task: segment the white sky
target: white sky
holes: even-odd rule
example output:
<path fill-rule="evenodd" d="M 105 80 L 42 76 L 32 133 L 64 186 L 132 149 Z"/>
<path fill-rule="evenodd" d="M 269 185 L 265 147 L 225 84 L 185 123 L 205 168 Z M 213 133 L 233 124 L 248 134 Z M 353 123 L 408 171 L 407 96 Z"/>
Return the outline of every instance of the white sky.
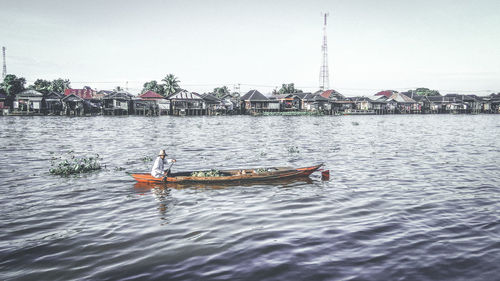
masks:
<path fill-rule="evenodd" d="M 453 92 L 483 95 L 500 91 L 500 0 L 457 1 L 447 0 L 392 0 L 271 1 L 145 1 L 86 1 L 52 0 L 36 1 L 2 0 L 0 7 L 0 45 L 7 47 L 7 72 L 25 77 L 30 83 L 37 79 L 69 78 L 74 88 L 86 85 L 100 89 L 110 89 L 128 84 L 131 93 L 138 93 L 145 81 L 162 79 L 167 73 L 173 73 L 181 80 L 181 87 L 201 93 L 226 84 L 232 90 L 234 84 L 241 83 L 241 92 L 254 88 L 267 94 L 283 83 L 292 83 L 306 91 L 318 90 L 322 37 L 322 12 L 330 12 L 328 30 L 330 86 L 346 95 L 372 95 L 378 91 L 387 89 L 404 90 L 421 86 L 439 90 L 444 94 Z"/>

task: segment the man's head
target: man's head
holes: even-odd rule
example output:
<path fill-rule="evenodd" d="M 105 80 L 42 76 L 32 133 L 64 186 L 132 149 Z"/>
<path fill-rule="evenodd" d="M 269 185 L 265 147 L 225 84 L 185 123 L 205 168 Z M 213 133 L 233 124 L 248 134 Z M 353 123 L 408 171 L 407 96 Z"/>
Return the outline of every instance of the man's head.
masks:
<path fill-rule="evenodd" d="M 161 150 L 158 155 L 163 159 L 165 158 L 166 154 L 165 150 Z"/>

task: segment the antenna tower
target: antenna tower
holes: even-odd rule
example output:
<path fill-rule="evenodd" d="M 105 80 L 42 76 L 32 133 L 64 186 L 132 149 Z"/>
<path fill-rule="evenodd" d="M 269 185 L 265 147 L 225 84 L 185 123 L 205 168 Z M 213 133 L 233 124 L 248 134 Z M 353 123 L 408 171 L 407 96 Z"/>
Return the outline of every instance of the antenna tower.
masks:
<path fill-rule="evenodd" d="M 319 86 L 321 90 L 327 90 L 329 87 L 329 76 L 328 61 L 327 40 L 327 18 L 329 15 L 329 13 L 324 13 L 323 15 L 324 19 L 323 34 L 322 55 L 322 64 L 320 70 L 320 79 Z"/>
<path fill-rule="evenodd" d="M 2 47 L 3 58 L 3 62 L 2 79 L 4 79 L 5 78 L 7 74 L 6 61 L 6 48 L 4 47 Z"/>

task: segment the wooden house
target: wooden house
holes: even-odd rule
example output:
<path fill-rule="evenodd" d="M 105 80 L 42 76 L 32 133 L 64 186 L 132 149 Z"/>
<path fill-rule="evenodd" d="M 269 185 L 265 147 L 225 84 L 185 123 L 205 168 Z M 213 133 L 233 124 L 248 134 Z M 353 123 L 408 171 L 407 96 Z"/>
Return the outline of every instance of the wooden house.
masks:
<path fill-rule="evenodd" d="M 376 100 L 385 101 L 386 105 L 386 111 L 389 113 L 398 113 L 402 114 L 409 113 L 416 113 L 421 111 L 421 108 L 417 102 L 411 98 L 402 93 L 396 92 L 391 90 L 390 93 L 386 95 L 377 95 L 380 97 Z"/>
<path fill-rule="evenodd" d="M 388 113 L 387 107 L 387 103 L 385 99 L 380 99 L 380 98 L 378 99 L 372 99 L 372 110 L 373 110 L 375 114 L 379 115 Z"/>
<path fill-rule="evenodd" d="M 354 97 L 354 102 L 356 106 L 356 109 L 362 111 L 369 111 L 373 110 L 373 104 L 371 99 L 367 97 Z"/>
<path fill-rule="evenodd" d="M 448 109 L 449 113 L 460 113 L 477 114 L 481 112 L 482 108 L 482 104 L 483 100 L 479 97 L 475 95 L 448 94 L 444 96 L 449 100 Z"/>
<path fill-rule="evenodd" d="M 92 114 L 93 111 L 92 106 L 90 102 L 75 94 L 71 94 L 67 95 L 61 99 L 62 105 L 62 114 L 69 116 L 84 116 Z"/>
<path fill-rule="evenodd" d="M 429 102 L 428 103 L 429 113 L 434 113 L 439 114 L 444 113 L 448 113 L 447 109 L 450 102 L 449 99 L 443 96 L 427 96 L 425 100 Z"/>
<path fill-rule="evenodd" d="M 87 86 L 82 89 L 67 89 L 63 92 L 65 97 L 72 95 L 76 96 L 82 99 L 85 102 L 82 102 L 83 109 L 77 111 L 84 115 L 98 115 L 101 111 L 101 102 L 102 94 L 100 94 L 96 91 Z M 66 109 L 63 109 L 63 114 L 68 114 L 68 110 L 72 111 L 74 110 L 69 109 L 74 103 L 79 105 L 79 101 L 73 97 L 72 98 L 63 100 L 63 107 L 66 106 Z M 81 116 L 79 114 L 75 115 Z M 66 101 L 66 105 L 64 104 Z M 76 114 L 71 114 L 72 115 Z"/>
<path fill-rule="evenodd" d="M 155 116 L 161 115 L 161 111 L 159 105 L 162 101 L 166 101 L 164 97 L 155 92 L 149 90 L 139 95 L 137 99 L 131 99 L 133 113 L 136 115 L 146 115 L 150 116 L 157 115 Z M 168 115 L 168 110 L 167 113 Z"/>
<path fill-rule="evenodd" d="M 294 101 L 294 95 L 292 94 L 278 94 L 270 97 L 269 99 L 278 101 L 278 102 L 280 106 L 280 111 L 296 111 L 300 105 L 301 100 L 297 97 L 295 98 L 296 100 Z"/>
<path fill-rule="evenodd" d="M 15 100 L 13 104 L 13 108 L 17 113 L 30 115 L 33 114 L 42 114 L 44 109 L 43 104 L 43 94 L 35 90 L 29 89 L 17 94 Z"/>
<path fill-rule="evenodd" d="M 320 94 L 306 93 L 302 99 L 302 108 L 307 111 L 313 111 L 317 112 L 330 113 L 331 109 L 331 107 L 330 100 Z"/>
<path fill-rule="evenodd" d="M 500 113 L 500 93 L 496 93 L 498 94 L 490 94 L 492 95 L 488 96 L 489 104 L 489 110 L 491 110 L 487 113 Z"/>
<path fill-rule="evenodd" d="M 170 102 L 170 114 L 178 116 L 191 115 L 203 115 L 205 112 L 205 103 L 202 97 L 198 94 L 193 92 L 189 92 L 185 90 L 182 90 L 167 97 Z"/>
<path fill-rule="evenodd" d="M 331 108 L 330 114 L 335 115 L 341 114 L 344 112 L 346 112 L 351 111 L 355 109 L 355 102 L 349 99 L 345 99 L 343 100 L 330 100 Z"/>
<path fill-rule="evenodd" d="M 278 112 L 279 110 L 279 101 L 276 100 L 272 101 L 257 90 L 251 90 L 240 98 L 241 104 L 241 110 L 243 114 L 255 114 L 265 112 L 275 111 Z"/>
<path fill-rule="evenodd" d="M 134 96 L 127 92 L 123 91 L 118 91 L 107 95 L 102 98 L 102 111 L 103 115 L 129 115 L 132 111 L 132 101 Z"/>
<path fill-rule="evenodd" d="M 234 114 L 238 106 L 238 103 L 234 96 L 230 94 L 226 94 L 220 98 L 222 106 L 225 108 L 226 114 Z"/>
<path fill-rule="evenodd" d="M 53 92 L 49 92 L 48 94 L 44 95 L 45 107 L 45 113 L 48 115 L 61 115 L 63 111 L 63 104 L 62 99 L 64 95 L 59 93 Z"/>
<path fill-rule="evenodd" d="M 221 100 L 215 96 L 209 93 L 206 93 L 201 95 L 205 105 L 205 108 L 204 115 L 215 115 L 225 113 L 224 110 L 226 108 L 224 108 Z"/>
<path fill-rule="evenodd" d="M 500 95 L 500 94 L 489 94 L 491 95 L 481 97 L 482 103 L 482 107 L 481 112 L 484 113 L 499 113 Z"/>

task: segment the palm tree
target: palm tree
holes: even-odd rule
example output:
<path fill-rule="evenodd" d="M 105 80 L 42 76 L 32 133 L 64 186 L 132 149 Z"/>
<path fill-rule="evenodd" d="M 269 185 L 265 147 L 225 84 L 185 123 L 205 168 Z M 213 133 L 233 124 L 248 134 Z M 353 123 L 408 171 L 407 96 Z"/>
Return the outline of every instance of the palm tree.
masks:
<path fill-rule="evenodd" d="M 168 96 L 175 93 L 182 88 L 177 84 L 180 83 L 180 82 L 177 77 L 176 78 L 173 74 L 169 74 L 161 81 L 165 82 L 164 86 L 164 90 L 165 96 Z"/>

